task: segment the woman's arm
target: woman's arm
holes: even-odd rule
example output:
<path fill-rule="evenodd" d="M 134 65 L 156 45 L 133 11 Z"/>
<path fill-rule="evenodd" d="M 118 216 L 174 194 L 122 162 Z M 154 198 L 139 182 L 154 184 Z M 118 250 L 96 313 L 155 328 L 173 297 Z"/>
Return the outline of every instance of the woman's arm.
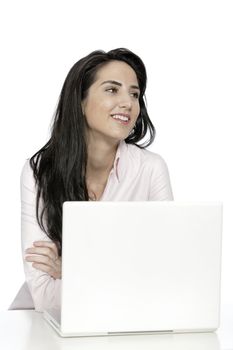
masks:
<path fill-rule="evenodd" d="M 156 201 L 172 201 L 173 199 L 173 195 L 170 180 L 170 178 L 167 166 L 163 158 L 157 154 L 154 154 L 153 167 L 151 175 L 150 183 L 150 187 L 149 200 L 151 201 L 155 200 Z"/>
<path fill-rule="evenodd" d="M 61 259 L 53 260 L 58 256 L 53 243 L 41 229 L 38 224 L 36 217 L 36 188 L 32 170 L 28 160 L 24 166 L 21 175 L 21 231 L 22 251 L 26 281 L 30 290 L 36 311 L 42 311 L 48 308 L 56 308 L 60 307 L 60 300 L 61 280 L 59 275 L 59 271 L 61 264 Z M 26 260 L 25 254 L 28 257 L 29 255 L 34 257 Z M 44 242 L 42 248 L 40 243 L 36 244 L 35 242 Z M 32 265 L 38 263 L 39 265 Z M 30 249 L 29 251 L 25 250 Z"/>

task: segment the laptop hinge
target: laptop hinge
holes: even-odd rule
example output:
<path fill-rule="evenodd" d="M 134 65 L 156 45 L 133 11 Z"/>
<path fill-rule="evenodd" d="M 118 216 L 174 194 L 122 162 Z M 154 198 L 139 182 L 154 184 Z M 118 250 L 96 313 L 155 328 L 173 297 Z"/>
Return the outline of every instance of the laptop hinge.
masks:
<path fill-rule="evenodd" d="M 140 334 L 157 334 L 172 333 L 175 331 L 171 330 L 159 330 L 157 331 L 124 331 L 112 332 L 108 332 L 109 335 L 128 335 L 133 334 L 131 335 Z"/>

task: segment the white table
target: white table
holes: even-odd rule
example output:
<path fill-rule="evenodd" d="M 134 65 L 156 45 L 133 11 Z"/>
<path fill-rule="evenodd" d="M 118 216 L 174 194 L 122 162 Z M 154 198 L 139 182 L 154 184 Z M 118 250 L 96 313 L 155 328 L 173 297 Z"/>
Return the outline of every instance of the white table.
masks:
<path fill-rule="evenodd" d="M 151 350 L 149 349 L 158 350 L 228 350 L 233 349 L 233 321 L 233 314 L 231 313 L 224 318 L 227 319 L 226 326 L 221 328 L 215 333 L 198 333 L 166 335 L 154 335 L 114 336 L 97 337 L 75 338 L 61 338 L 50 326 L 43 318 L 41 314 L 34 311 L 23 311 L 4 311 L 0 312 L 0 349 L 9 350 L 64 350 L 90 350 L 120 349 L 135 350 Z"/>

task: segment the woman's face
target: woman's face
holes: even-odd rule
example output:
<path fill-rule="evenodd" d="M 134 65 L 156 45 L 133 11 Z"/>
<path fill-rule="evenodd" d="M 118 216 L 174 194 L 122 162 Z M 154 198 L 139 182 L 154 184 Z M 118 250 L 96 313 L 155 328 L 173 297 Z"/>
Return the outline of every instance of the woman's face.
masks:
<path fill-rule="evenodd" d="M 116 141 L 125 140 L 133 128 L 140 112 L 139 99 L 139 94 L 140 94 L 138 81 L 135 72 L 127 63 L 115 60 L 107 63 L 98 70 L 97 73 L 95 82 L 89 88 L 87 96 L 82 102 L 82 107 L 87 123 L 87 136 L 96 140 L 100 138 L 110 139 Z"/>

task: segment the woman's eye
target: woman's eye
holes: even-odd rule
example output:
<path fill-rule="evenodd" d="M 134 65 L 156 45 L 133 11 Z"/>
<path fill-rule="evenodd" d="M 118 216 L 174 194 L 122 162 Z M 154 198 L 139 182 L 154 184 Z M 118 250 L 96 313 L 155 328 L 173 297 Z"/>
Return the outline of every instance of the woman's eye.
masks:
<path fill-rule="evenodd" d="M 132 96 L 137 99 L 139 99 L 139 93 L 135 92 L 136 93 L 132 93 Z"/>
<path fill-rule="evenodd" d="M 117 88 L 114 87 L 106 89 L 106 91 L 111 92 L 109 93 L 113 93 L 117 92 Z"/>

